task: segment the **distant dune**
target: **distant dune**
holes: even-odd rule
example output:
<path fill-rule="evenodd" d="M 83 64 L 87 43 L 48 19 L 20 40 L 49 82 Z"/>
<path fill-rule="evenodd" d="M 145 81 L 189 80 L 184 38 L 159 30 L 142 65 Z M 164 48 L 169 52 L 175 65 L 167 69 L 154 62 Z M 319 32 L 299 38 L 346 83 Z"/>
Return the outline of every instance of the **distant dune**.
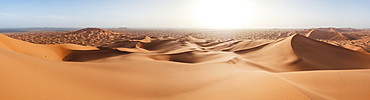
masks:
<path fill-rule="evenodd" d="M 339 32 L 337 32 L 334 30 L 333 29 L 329 30 L 316 29 L 312 29 L 308 34 L 305 35 L 308 37 L 314 39 L 322 39 L 337 40 L 348 40 L 348 38 L 344 36 Z"/>
<path fill-rule="evenodd" d="M 334 39 L 347 39 L 335 31 L 312 30 L 305 36 L 297 34 L 288 33 L 287 37 L 274 40 L 239 40 L 233 39 L 220 42 L 204 38 L 187 35 L 180 37 L 136 37 L 101 29 L 88 28 L 70 33 L 63 33 L 60 37 L 71 35 L 86 41 L 108 42 L 99 46 L 85 46 L 74 44 L 35 44 L 11 38 L 0 34 L 0 99 L 5 100 L 121 100 L 230 100 L 284 100 L 288 99 L 297 100 L 313 100 L 341 99 L 345 100 L 354 99 L 370 100 L 370 78 L 370 55 L 319 41 L 311 38 L 324 37 Z M 97 38 L 92 41 L 88 36 Z"/>

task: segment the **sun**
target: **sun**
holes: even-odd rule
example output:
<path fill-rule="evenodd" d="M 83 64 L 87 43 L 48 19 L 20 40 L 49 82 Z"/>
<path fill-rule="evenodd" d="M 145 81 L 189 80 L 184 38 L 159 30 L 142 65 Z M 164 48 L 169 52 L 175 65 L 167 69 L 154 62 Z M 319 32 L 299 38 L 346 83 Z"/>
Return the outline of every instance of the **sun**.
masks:
<path fill-rule="evenodd" d="M 252 8 L 246 0 L 203 0 L 199 1 L 195 8 L 195 17 L 202 23 L 209 27 L 214 28 L 239 28 L 243 25 L 247 24 L 255 18 L 256 14 Z"/>

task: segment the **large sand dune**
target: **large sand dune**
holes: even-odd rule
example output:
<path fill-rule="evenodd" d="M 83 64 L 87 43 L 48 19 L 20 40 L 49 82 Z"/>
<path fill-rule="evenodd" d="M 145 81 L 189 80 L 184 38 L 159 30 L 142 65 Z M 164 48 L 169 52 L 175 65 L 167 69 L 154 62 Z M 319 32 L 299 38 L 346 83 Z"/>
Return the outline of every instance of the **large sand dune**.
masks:
<path fill-rule="evenodd" d="M 330 99 L 357 100 L 361 99 L 365 100 L 370 99 L 370 55 L 321 42 L 299 35 L 295 35 L 277 40 L 269 40 L 247 41 L 232 40 L 217 43 L 189 36 L 177 38 L 155 38 L 147 37 L 140 39 L 130 39 L 102 47 L 83 46 L 72 44 L 64 44 L 50 45 L 34 44 L 10 38 L 0 34 L 0 100 L 7 100 L 246 100 L 279 100 Z"/>

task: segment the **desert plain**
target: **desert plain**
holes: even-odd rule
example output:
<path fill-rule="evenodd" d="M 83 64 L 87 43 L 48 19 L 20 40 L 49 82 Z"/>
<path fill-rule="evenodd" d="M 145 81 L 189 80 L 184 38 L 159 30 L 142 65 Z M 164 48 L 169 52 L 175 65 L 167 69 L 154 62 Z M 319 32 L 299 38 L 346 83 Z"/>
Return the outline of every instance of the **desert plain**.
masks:
<path fill-rule="evenodd" d="M 74 31 L 52 32 L 40 32 L 10 33 L 0 34 L 0 100 L 7 100 L 307 100 L 370 100 L 370 29 L 336 28 L 286 29 L 211 30 L 191 30 L 185 29 L 181 30 L 157 29 L 110 29 L 86 28 Z"/>

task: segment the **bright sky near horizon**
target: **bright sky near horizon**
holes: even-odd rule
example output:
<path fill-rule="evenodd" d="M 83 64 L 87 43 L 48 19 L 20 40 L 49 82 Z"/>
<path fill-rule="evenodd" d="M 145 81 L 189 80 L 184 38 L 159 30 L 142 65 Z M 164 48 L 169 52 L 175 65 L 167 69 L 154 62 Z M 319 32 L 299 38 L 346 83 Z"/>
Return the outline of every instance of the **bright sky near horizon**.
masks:
<path fill-rule="evenodd" d="M 323 27 L 343 27 L 366 28 L 370 27 L 370 0 L 0 0 L 0 28 L 13 28 L 36 27 L 124 27 L 147 28 L 300 28 Z"/>

